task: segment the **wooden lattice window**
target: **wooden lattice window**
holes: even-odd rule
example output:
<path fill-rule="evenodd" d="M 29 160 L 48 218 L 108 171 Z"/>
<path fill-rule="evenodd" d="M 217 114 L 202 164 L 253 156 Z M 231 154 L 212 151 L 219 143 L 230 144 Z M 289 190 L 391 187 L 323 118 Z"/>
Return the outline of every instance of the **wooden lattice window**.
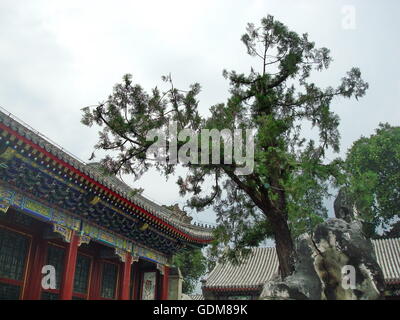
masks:
<path fill-rule="evenodd" d="M 16 232 L 4 228 L 0 228 L 0 300 L 9 299 L 19 299 L 21 294 L 24 283 L 24 279 L 27 257 L 29 249 L 30 240 L 28 237 Z"/>
<path fill-rule="evenodd" d="M 74 281 L 74 298 L 78 299 L 86 299 L 88 291 L 90 274 L 92 258 L 82 254 L 78 254 L 77 257 L 75 272 Z"/>
<path fill-rule="evenodd" d="M 54 293 L 47 291 L 46 291 L 42 292 L 42 294 L 41 299 L 44 300 L 59 300 L 59 293 Z"/>
<path fill-rule="evenodd" d="M 101 292 L 100 294 L 101 298 L 108 299 L 115 299 L 116 295 L 117 284 L 118 276 L 118 266 L 112 263 L 103 262 L 103 266 L 102 271 Z"/>
<path fill-rule="evenodd" d="M 41 297 L 42 300 L 58 300 L 60 292 L 60 287 L 64 266 L 64 262 L 65 250 L 64 248 L 49 244 L 47 252 L 47 257 L 46 264 L 55 267 L 56 289 L 52 289 L 44 290 Z"/>
<path fill-rule="evenodd" d="M 18 300 L 20 297 L 20 293 L 21 289 L 20 286 L 14 285 L 9 284 L 1 282 L 0 285 L 0 300 Z"/>

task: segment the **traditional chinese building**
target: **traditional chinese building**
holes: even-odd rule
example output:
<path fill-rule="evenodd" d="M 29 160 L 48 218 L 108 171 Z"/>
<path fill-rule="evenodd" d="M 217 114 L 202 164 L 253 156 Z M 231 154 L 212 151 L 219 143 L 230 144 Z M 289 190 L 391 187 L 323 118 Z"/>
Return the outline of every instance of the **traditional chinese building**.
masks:
<path fill-rule="evenodd" d="M 279 263 L 275 248 L 272 247 L 268 248 L 253 248 L 249 257 L 242 264 L 234 265 L 228 262 L 219 264 L 211 271 L 206 280 L 203 281 L 202 289 L 204 299 L 210 300 L 231 299 L 237 300 L 242 299 L 258 299 L 262 291 L 264 283 L 278 275 Z M 387 299 L 400 299 L 400 239 L 384 239 L 380 240 L 372 240 L 374 250 L 377 261 L 383 272 L 386 288 L 385 295 Z"/>
<path fill-rule="evenodd" d="M 132 192 L 132 189 L 114 176 L 106 175 L 98 164 L 84 164 L 25 124 L 10 115 L 0 111 L 0 299 L 167 299 L 175 294 L 170 275 L 172 255 L 187 247 L 201 247 L 212 241 L 211 229 L 191 224 L 191 218 L 178 211 L 172 211 Z M 51 276 L 54 272 L 56 287 L 52 288 Z"/>
<path fill-rule="evenodd" d="M 386 291 L 385 293 L 386 299 L 391 299 L 400 300 L 400 238 L 395 239 L 389 239 L 371 240 L 374 248 L 377 261 L 381 268 L 382 269 L 386 286 Z"/>
<path fill-rule="evenodd" d="M 265 248 L 253 248 L 249 256 L 243 263 L 235 265 L 229 262 L 223 263 L 218 263 L 203 282 L 202 288 L 204 299 L 209 300 L 223 300 L 230 299 L 237 300 L 246 299 L 251 300 L 258 299 L 263 288 L 264 283 L 270 280 L 278 274 L 279 263 L 275 248 L 271 247 Z"/>

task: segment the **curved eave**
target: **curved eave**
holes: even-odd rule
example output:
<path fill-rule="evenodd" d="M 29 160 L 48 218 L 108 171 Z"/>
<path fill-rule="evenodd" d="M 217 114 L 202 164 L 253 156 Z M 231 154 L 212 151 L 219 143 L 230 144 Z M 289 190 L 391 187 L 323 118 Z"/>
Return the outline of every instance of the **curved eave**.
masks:
<path fill-rule="evenodd" d="M 117 199 L 126 205 L 131 210 L 139 214 L 144 216 L 161 228 L 166 228 L 174 234 L 182 238 L 186 241 L 203 245 L 210 243 L 213 239 L 196 238 L 186 233 L 157 217 L 145 209 L 137 205 L 131 201 L 120 195 L 111 189 L 85 174 L 68 163 L 49 152 L 43 148 L 4 124 L 5 123 L 0 123 L 0 128 L 6 131 L 13 136 L 32 147 L 34 149 L 43 154 L 47 157 L 56 162 L 73 173 L 85 179 L 87 182 L 92 184 L 104 191 L 109 196 Z"/>

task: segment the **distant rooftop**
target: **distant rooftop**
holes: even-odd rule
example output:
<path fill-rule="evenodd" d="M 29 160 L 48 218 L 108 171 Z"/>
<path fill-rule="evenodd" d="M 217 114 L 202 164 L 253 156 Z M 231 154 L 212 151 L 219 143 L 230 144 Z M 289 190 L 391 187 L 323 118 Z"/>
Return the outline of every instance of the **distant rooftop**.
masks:
<path fill-rule="evenodd" d="M 204 300 L 204 298 L 202 294 L 190 294 L 189 297 L 193 300 Z"/>
<path fill-rule="evenodd" d="M 203 284 L 203 288 L 211 290 L 222 291 L 235 291 L 236 289 L 249 290 L 253 290 L 260 289 L 264 283 L 272 279 L 278 272 L 279 263 L 275 247 L 267 248 L 253 248 L 250 257 L 241 264 L 236 266 L 229 262 L 219 264 L 212 270 Z M 382 270 L 386 284 L 400 284 L 400 238 L 395 239 L 388 239 L 372 240 L 372 242 L 377 260 Z"/>
<path fill-rule="evenodd" d="M 274 247 L 269 247 L 267 248 L 253 248 L 249 256 L 242 264 L 234 265 L 230 262 L 220 263 L 212 270 L 203 285 L 203 288 L 216 290 L 227 289 L 258 289 L 262 288 L 263 284 L 271 279 L 278 274 L 278 270 L 279 264 L 277 255 Z"/>
<path fill-rule="evenodd" d="M 400 284 L 400 237 L 395 239 L 388 239 L 372 240 L 378 264 L 379 264 L 383 272 L 385 281 L 388 284 Z"/>

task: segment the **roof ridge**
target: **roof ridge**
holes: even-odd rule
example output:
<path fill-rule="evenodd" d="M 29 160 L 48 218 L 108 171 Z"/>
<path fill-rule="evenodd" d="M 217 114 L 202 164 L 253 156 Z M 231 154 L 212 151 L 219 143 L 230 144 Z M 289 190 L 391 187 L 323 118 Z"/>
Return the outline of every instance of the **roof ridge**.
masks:
<path fill-rule="evenodd" d="M 391 240 L 400 241 L 400 238 L 398 237 L 389 237 L 387 238 L 381 238 L 375 239 L 371 239 L 372 242 L 379 241 L 389 241 Z"/>

